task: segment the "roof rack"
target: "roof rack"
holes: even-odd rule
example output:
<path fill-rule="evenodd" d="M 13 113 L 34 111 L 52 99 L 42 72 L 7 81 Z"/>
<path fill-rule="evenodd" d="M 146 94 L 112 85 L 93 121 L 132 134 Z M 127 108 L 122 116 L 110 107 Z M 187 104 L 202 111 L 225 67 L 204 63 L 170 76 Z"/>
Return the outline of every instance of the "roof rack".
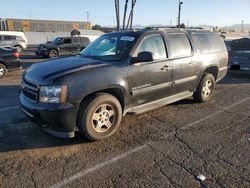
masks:
<path fill-rule="evenodd" d="M 209 30 L 201 27 L 192 27 L 180 28 L 168 26 L 163 26 L 161 27 L 146 27 L 142 30 L 156 30 L 169 29 L 184 30 Z"/>

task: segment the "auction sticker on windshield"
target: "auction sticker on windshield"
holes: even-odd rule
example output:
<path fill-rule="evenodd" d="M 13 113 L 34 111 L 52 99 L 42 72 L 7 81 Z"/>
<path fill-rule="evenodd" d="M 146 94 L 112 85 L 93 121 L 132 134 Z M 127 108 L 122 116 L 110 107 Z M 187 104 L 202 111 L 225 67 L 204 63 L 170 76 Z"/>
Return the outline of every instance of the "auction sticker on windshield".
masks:
<path fill-rule="evenodd" d="M 124 36 L 123 37 L 122 36 L 120 40 L 128 41 L 132 42 L 135 38 L 136 37 Z"/>

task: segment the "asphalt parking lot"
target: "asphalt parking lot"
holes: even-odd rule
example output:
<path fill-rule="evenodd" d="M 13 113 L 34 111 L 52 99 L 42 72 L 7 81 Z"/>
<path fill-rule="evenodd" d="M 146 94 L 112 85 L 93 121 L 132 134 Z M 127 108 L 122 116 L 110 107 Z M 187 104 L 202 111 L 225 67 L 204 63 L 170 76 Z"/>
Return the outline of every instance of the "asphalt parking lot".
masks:
<path fill-rule="evenodd" d="M 191 99 L 184 100 L 140 115 L 124 117 L 120 131 L 109 139 L 97 142 L 90 142 L 78 134 L 74 139 L 59 139 L 46 134 L 24 116 L 19 108 L 18 91 L 23 70 L 9 73 L 5 78 L 0 79 L 0 187 L 120 187 L 250 187 L 250 77 L 238 75 L 234 72 L 229 72 L 228 76 L 217 85 L 212 100 L 204 104 L 197 104 Z M 33 49 L 30 49 L 23 54 L 23 67 L 26 68 L 32 64 L 44 60 L 33 56 Z M 196 178 L 200 174 L 207 178 L 203 181 Z"/>

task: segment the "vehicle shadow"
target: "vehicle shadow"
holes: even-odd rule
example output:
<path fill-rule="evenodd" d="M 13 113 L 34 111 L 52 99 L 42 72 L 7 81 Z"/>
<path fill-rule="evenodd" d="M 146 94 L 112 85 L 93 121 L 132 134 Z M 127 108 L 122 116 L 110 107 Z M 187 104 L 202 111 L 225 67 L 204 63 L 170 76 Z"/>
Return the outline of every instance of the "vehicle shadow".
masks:
<path fill-rule="evenodd" d="M 220 85 L 227 84 L 245 84 L 250 83 L 250 71 L 241 71 L 243 70 L 233 71 L 229 70 L 226 77 L 224 79 L 217 83 L 218 84 L 222 84 Z"/>
<path fill-rule="evenodd" d="M 92 142 L 82 136 L 78 130 L 76 132 L 76 137 L 69 139 L 65 139 L 57 138 L 46 133 L 38 126 L 30 121 L 28 117 L 23 113 L 19 107 L 19 95 L 20 85 L 0 85 L 0 120 L 0 153 L 19 150 L 23 150 L 44 148 L 48 148 L 62 146 L 74 145 Z"/>

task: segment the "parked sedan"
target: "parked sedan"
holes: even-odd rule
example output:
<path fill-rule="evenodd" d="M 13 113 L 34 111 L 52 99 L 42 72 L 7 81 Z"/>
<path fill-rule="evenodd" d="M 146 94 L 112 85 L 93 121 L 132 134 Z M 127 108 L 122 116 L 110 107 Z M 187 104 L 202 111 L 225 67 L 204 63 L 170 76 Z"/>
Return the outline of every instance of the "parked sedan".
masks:
<path fill-rule="evenodd" d="M 20 58 L 20 54 L 17 50 L 17 49 L 6 48 L 0 47 L 0 78 L 2 77 L 9 71 L 20 69 L 22 68 L 21 65 Z"/>

